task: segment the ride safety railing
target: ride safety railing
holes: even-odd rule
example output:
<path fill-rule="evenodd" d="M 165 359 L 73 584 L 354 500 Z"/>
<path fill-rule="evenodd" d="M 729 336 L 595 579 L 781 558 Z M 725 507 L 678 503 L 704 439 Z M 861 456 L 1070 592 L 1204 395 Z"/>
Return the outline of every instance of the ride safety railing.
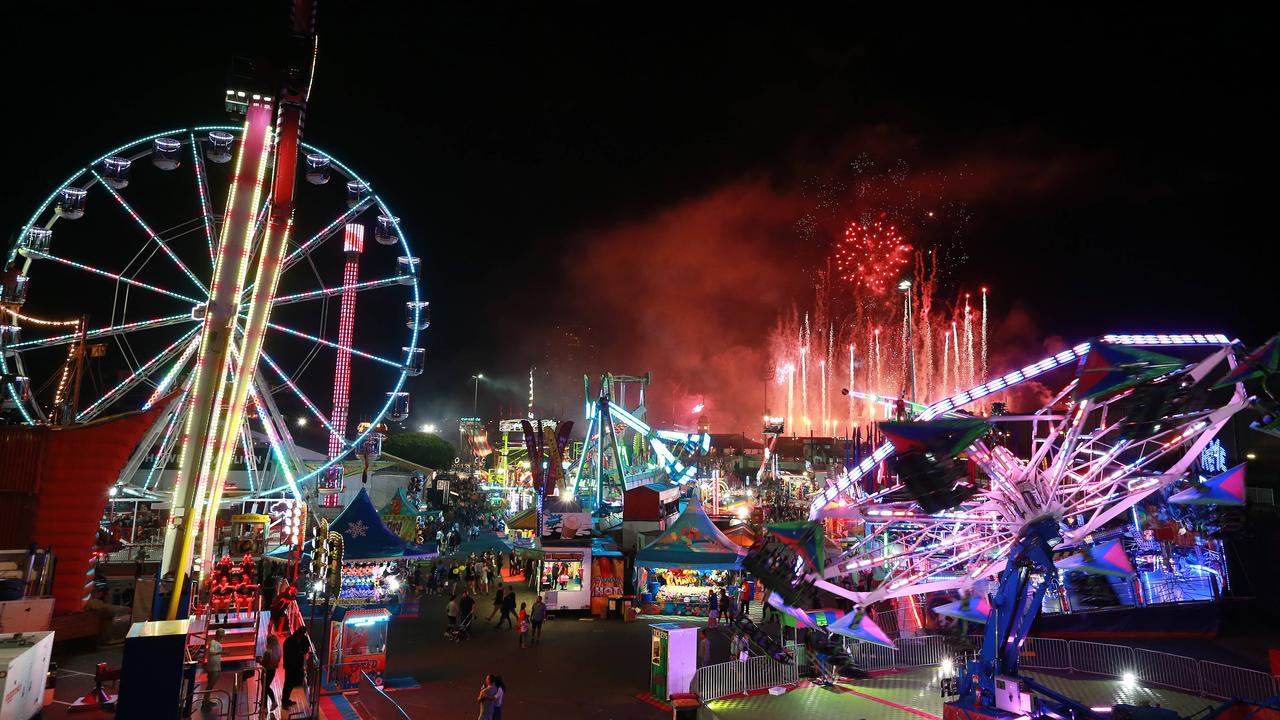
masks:
<path fill-rule="evenodd" d="M 745 661 L 732 660 L 727 662 L 704 666 L 698 669 L 690 689 L 697 694 L 701 700 L 706 701 L 759 689 L 798 683 L 803 660 L 798 655 L 795 644 L 788 644 L 787 648 L 797 655 L 792 663 L 781 663 L 766 655 L 752 656 Z"/>
<path fill-rule="evenodd" d="M 376 718 L 380 720 L 410 720 L 410 717 L 401 706 L 392 699 L 387 693 L 377 686 L 367 672 L 361 672 L 356 699 L 357 709 L 365 716 Z"/>
<path fill-rule="evenodd" d="M 1028 638 L 1020 653 L 1019 666 L 1024 669 L 1075 672 L 1108 676 L 1130 680 L 1139 684 L 1164 687 L 1219 699 L 1233 699 L 1260 700 L 1280 695 L 1280 680 L 1264 672 L 1163 652 L 1104 643 L 1048 638 Z"/>

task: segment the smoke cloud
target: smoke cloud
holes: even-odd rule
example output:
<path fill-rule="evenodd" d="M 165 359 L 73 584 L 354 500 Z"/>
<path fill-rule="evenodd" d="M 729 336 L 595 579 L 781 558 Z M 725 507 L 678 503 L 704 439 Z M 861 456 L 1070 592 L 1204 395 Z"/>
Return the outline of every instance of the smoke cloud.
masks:
<path fill-rule="evenodd" d="M 566 281 L 591 352 L 570 368 L 555 362 L 553 386 L 568 387 L 585 372 L 594 377 L 605 371 L 633 374 L 653 373 L 647 404 L 651 420 L 691 428 L 697 419 L 692 409 L 701 402 L 714 432 L 757 433 L 765 407 L 779 408 L 778 387 L 767 378 L 769 337 L 780 316 L 812 303 L 815 278 L 843 225 L 859 213 L 886 212 L 924 222 L 947 222 L 921 245 L 941 248 L 950 264 L 963 264 L 968 252 L 960 238 L 969 220 L 984 210 L 1053 191 L 1088 164 L 1079 158 L 1022 159 L 978 154 L 916 169 L 901 161 L 877 167 L 852 142 L 840 160 L 803 176 L 831 178 L 792 182 L 756 176 L 734 181 L 645 217 L 581 234 L 578 251 L 566 265 Z M 993 300 L 990 369 L 995 373 L 1043 356 L 1043 349 L 1060 345 L 1060 340 L 1042 338 L 1026 310 L 1016 306 L 1002 315 L 999 299 Z M 877 146 L 905 149 L 906 140 L 878 138 Z M 1010 399 L 1013 407 L 1045 392 L 1041 389 Z"/>

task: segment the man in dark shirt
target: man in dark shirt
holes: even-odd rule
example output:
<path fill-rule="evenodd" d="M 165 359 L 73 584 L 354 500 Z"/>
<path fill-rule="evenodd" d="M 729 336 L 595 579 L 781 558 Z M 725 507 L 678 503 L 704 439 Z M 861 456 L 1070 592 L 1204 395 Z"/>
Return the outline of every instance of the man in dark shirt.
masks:
<path fill-rule="evenodd" d="M 512 617 L 514 616 L 516 607 L 516 593 L 512 591 L 504 596 L 501 608 L 501 615 L 498 622 L 495 627 L 500 627 L 504 619 L 508 624 L 509 629 L 513 628 Z"/>
<path fill-rule="evenodd" d="M 475 602 L 473 598 L 468 593 L 464 591 L 459 602 L 460 618 L 464 619 L 470 616 L 474 610 Z"/>

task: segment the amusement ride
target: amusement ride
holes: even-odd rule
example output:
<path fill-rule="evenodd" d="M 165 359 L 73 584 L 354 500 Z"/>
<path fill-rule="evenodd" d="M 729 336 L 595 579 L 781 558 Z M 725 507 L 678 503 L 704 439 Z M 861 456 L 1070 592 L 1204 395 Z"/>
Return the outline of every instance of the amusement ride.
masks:
<path fill-rule="evenodd" d="M 1097 711 L 1018 674 L 1018 656 L 1046 594 L 1068 570 L 1130 577 L 1134 570 L 1118 540 L 1099 542 L 1094 537 L 1151 493 L 1184 484 L 1168 501 L 1175 504 L 1244 504 L 1244 465 L 1231 468 L 1214 477 L 1188 480 L 1190 466 L 1233 416 L 1248 408 L 1275 410 L 1264 383 L 1276 376 L 1276 339 L 1249 355 L 1224 335 L 1105 335 L 930 404 L 913 418 L 879 423 L 886 442 L 814 497 L 809 519 L 840 518 L 863 525 L 842 555 L 819 568 L 799 555 L 789 557 L 761 543 L 750 560 L 780 593 L 772 602 L 786 609 L 814 585 L 853 601 L 856 611 L 832 631 L 876 644 L 892 644 L 865 611 L 880 600 L 952 591 L 962 598 L 938 612 L 987 624 L 981 652 L 959 670 L 947 717 L 1101 717 Z M 1033 382 L 1054 390 L 1038 410 L 1020 415 L 970 413 L 979 400 Z M 873 590 L 855 591 L 833 581 L 874 567 L 884 574 Z M 1250 394 L 1247 383 L 1262 377 L 1264 394 Z"/>
<path fill-rule="evenodd" d="M 180 587 L 187 572 L 211 569 L 214 515 L 225 490 L 239 497 L 301 500 L 312 493 L 337 501 L 344 458 L 378 441 L 386 420 L 402 420 L 409 414 L 405 378 L 422 373 L 424 358 L 418 335 L 430 323 L 419 283 L 419 266 L 394 211 L 365 177 L 328 152 L 301 139 L 318 46 L 311 2 L 294 5 L 285 61 L 254 64 L 225 91 L 224 108 L 241 123 L 169 129 L 131 140 L 92 159 L 65 179 L 31 214 L 9 249 L 4 280 L 0 362 L 6 416 L 25 425 L 79 426 L 119 412 L 160 409 L 121 474 L 121 490 L 135 498 L 171 498 L 179 529 L 167 535 L 164 568 Z M 313 419 L 330 437 L 323 460 L 300 458 L 287 419 Z M 355 326 L 356 298 L 385 310 L 398 307 L 404 319 L 362 336 Z M 349 397 L 354 384 L 358 396 L 385 398 L 353 428 Z M 233 462 L 246 468 L 242 488 L 226 481 Z M 167 615 L 180 614 L 174 592 Z M 257 461 L 262 446 L 270 460 Z M 166 466 L 177 471 L 165 481 Z"/>

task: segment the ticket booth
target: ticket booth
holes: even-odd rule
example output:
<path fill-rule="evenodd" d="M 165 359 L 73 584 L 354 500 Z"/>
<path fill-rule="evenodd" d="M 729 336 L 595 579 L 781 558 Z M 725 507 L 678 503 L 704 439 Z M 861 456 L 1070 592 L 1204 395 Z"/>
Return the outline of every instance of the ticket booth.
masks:
<path fill-rule="evenodd" d="M 688 692 L 697 669 L 697 633 L 700 627 L 675 623 L 658 623 L 651 625 L 651 681 L 650 692 L 654 698 L 665 701 L 673 695 Z"/>
<path fill-rule="evenodd" d="M 361 672 L 368 672 L 376 685 L 381 686 L 385 669 L 388 626 L 392 613 L 386 608 L 346 608 L 340 607 L 335 610 L 330 626 L 329 658 L 323 670 L 322 690 L 327 693 L 343 692 L 358 688 Z"/>

